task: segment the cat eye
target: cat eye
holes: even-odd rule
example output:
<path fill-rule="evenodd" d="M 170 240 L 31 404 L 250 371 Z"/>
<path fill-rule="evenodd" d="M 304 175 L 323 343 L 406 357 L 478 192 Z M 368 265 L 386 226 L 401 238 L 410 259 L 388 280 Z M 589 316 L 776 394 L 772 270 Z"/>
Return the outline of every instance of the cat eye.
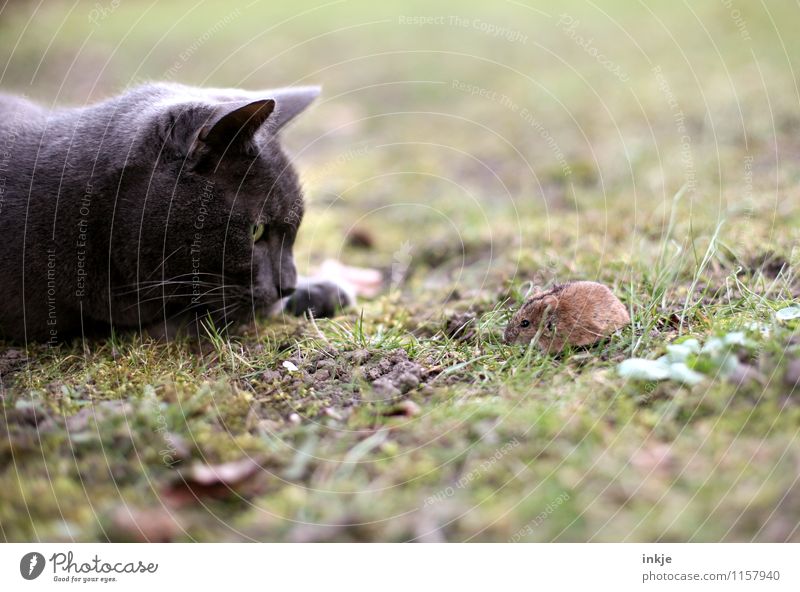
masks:
<path fill-rule="evenodd" d="M 257 224 L 253 224 L 251 227 L 251 231 L 254 243 L 255 242 L 259 241 L 262 237 L 264 233 L 265 229 L 265 224 L 261 223 Z"/>
<path fill-rule="evenodd" d="M 521 321 L 520 326 L 524 328 L 526 328 L 530 326 L 530 321 L 527 319 L 525 319 Z"/>

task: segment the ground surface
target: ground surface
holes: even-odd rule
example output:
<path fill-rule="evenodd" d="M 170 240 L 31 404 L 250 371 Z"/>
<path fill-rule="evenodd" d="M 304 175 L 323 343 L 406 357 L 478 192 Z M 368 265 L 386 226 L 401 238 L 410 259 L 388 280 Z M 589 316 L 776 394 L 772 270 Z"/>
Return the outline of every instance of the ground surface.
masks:
<path fill-rule="evenodd" d="M 130 337 L 88 345 L 3 347 L 0 439 L 0 538 L 7 540 L 185 540 L 800 541 L 800 410 L 798 321 L 778 321 L 774 313 L 800 298 L 800 119 L 796 76 L 799 8 L 787 2 L 604 3 L 448 2 L 262 3 L 239 9 L 206 2 L 123 3 L 10 2 L 0 11 L 1 87 L 55 103 L 85 103 L 147 78 L 251 88 L 296 83 L 324 83 L 325 99 L 287 134 L 310 201 L 296 256 L 307 271 L 328 257 L 381 269 L 388 279 L 381 295 L 330 321 L 272 320 L 206 342 L 159 345 Z M 555 357 L 501 343 L 502 328 L 531 282 L 544 286 L 576 277 L 608 283 L 632 311 L 633 325 L 607 343 Z M 742 329 L 747 333 L 718 357 L 691 355 L 688 363 L 705 376 L 699 384 L 631 381 L 617 375 L 618 362 L 630 357 L 659 358 L 674 341 L 696 336 L 701 343 Z M 410 18 L 422 15 L 440 17 L 426 24 Z"/>

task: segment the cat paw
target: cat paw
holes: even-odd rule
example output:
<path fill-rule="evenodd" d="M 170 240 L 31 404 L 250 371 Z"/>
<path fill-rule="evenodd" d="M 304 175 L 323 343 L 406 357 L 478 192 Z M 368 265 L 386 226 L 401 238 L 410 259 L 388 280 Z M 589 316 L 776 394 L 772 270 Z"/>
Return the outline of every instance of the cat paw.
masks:
<path fill-rule="evenodd" d="M 285 300 L 283 306 L 283 311 L 296 316 L 312 316 L 316 318 L 332 317 L 340 310 L 348 307 L 354 304 L 355 300 L 353 295 L 343 287 L 332 281 L 322 280 L 299 285 L 294 293 Z"/>

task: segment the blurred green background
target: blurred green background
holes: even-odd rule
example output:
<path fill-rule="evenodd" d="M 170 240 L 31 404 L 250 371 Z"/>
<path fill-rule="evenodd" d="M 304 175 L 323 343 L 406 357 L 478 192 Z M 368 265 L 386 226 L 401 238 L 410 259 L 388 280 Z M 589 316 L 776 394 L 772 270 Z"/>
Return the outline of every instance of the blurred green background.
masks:
<path fill-rule="evenodd" d="M 757 180 L 770 187 L 797 175 L 784 157 L 796 154 L 797 108 L 797 6 L 788 1 L 760 4 L 711 1 L 681 4 L 669 2 L 499 2 L 338 1 L 328 2 L 107 2 L 6 2 L 0 14 L 0 46 L 4 58 L 0 81 L 4 90 L 23 93 L 52 105 L 87 103 L 147 80 L 171 80 L 193 85 L 261 88 L 308 83 L 324 85 L 324 97 L 286 138 L 303 174 L 310 199 L 321 201 L 320 212 L 337 200 L 356 205 L 347 215 L 378 227 L 413 222 L 456 241 L 450 221 L 469 235 L 499 232 L 526 248 L 540 247 L 527 230 L 500 215 L 488 220 L 484 207 L 529 211 L 546 215 L 549 209 L 575 211 L 574 238 L 596 219 L 580 217 L 584 208 L 611 213 L 616 204 L 648 210 L 663 204 L 685 183 L 703 190 L 702 201 L 720 218 L 745 177 L 743 154 L 756 154 Z M 346 228 L 321 216 L 314 232 L 308 223 L 300 248 L 308 256 L 339 249 Z M 398 239 L 388 234 L 387 253 L 396 250 Z M 417 205 L 384 209 L 391 204 Z"/>

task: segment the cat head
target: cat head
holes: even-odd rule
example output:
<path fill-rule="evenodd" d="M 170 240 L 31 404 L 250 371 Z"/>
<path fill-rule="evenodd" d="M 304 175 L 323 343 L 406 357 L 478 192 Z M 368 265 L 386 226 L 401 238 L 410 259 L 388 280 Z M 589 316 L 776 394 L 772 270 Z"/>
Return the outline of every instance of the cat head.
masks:
<path fill-rule="evenodd" d="M 304 210 L 303 197 L 295 170 L 279 144 L 280 130 L 319 95 L 319 87 L 291 88 L 260 93 L 240 91 L 213 91 L 168 87 L 152 102 L 139 146 L 125 174 L 124 200 L 119 224 L 115 224 L 116 263 L 125 285 L 136 284 L 140 323 L 142 316 L 194 312 L 227 322 L 266 312 L 278 299 L 294 292 L 297 276 L 292 250 Z"/>

